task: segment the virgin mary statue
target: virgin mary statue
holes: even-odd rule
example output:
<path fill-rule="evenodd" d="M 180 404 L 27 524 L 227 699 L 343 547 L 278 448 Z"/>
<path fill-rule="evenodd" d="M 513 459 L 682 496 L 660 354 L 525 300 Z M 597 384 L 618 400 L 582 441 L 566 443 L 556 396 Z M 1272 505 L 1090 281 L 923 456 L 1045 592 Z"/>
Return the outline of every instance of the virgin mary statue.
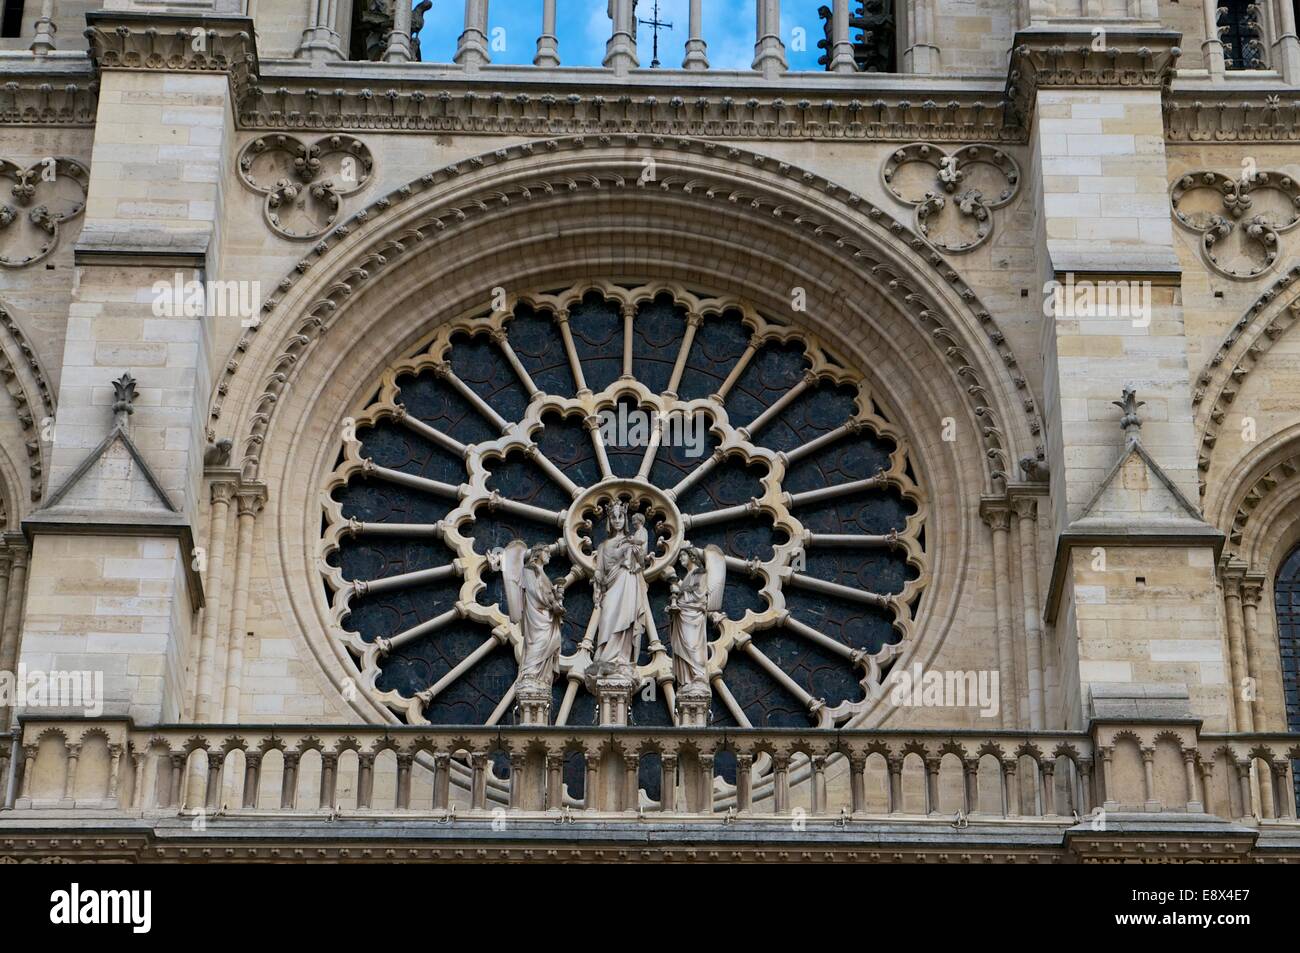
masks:
<path fill-rule="evenodd" d="M 616 499 L 609 506 L 607 520 L 608 537 L 597 547 L 593 583 L 595 603 L 599 616 L 595 644 L 595 655 L 589 673 L 596 676 L 615 674 L 633 676 L 645 629 L 644 619 L 648 603 L 644 571 L 649 558 L 644 536 L 630 531 L 627 503 Z"/>

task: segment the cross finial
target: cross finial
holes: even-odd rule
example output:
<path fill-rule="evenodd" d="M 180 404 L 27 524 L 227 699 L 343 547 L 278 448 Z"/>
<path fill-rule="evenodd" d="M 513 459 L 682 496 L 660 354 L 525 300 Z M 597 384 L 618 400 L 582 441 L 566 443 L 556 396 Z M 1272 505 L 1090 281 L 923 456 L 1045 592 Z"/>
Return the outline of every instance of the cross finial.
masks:
<path fill-rule="evenodd" d="M 126 429 L 129 416 L 134 412 L 134 402 L 138 395 L 135 379 L 129 372 L 125 372 L 120 378 L 111 382 L 114 389 L 114 401 L 113 410 L 116 424 L 119 428 Z"/>
<path fill-rule="evenodd" d="M 1113 405 L 1121 409 L 1122 413 L 1120 424 L 1121 428 L 1130 441 L 1136 440 L 1142 424 L 1137 411 L 1146 403 L 1136 399 L 1136 387 L 1132 384 L 1128 384 L 1123 388 L 1121 401 L 1112 401 Z"/>
<path fill-rule="evenodd" d="M 653 47 L 651 68 L 657 68 L 661 65 L 658 56 L 659 28 L 673 29 L 673 23 L 659 20 L 659 5 L 658 0 L 654 0 L 653 9 L 651 19 L 636 21 L 644 25 L 651 26 L 653 31 Z M 635 19 L 635 1 L 633 15 Z"/>

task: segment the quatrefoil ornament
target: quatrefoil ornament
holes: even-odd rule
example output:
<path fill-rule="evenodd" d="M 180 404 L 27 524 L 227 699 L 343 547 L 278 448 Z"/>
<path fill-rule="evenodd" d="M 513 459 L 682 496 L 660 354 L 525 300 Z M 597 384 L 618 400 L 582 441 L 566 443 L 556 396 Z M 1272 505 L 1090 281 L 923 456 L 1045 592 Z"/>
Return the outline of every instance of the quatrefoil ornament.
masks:
<path fill-rule="evenodd" d="M 1214 172 L 1199 172 L 1180 177 L 1171 188 L 1171 205 L 1176 221 L 1186 229 L 1200 234 L 1202 251 L 1207 262 L 1213 269 L 1230 278 L 1244 280 L 1255 278 L 1273 268 L 1280 254 L 1280 235 L 1300 224 L 1300 186 L 1294 178 L 1277 172 L 1256 172 L 1233 177 Z"/>
<path fill-rule="evenodd" d="M 324 233 L 338 221 L 344 196 L 357 192 L 368 184 L 373 174 L 373 158 L 368 148 L 358 139 L 343 135 L 326 136 L 310 144 L 290 135 L 272 135 L 254 139 L 244 146 L 239 157 L 239 169 L 242 180 L 251 190 L 265 196 L 264 213 L 267 222 L 274 231 L 290 239 L 311 239 Z"/>
<path fill-rule="evenodd" d="M 0 266 L 17 268 L 36 263 L 48 256 L 57 246 L 61 224 L 79 216 L 84 212 L 89 178 L 88 170 L 76 160 L 60 157 L 48 157 L 26 168 L 6 160 L 0 160 L 0 179 L 12 183 L 0 198 Z"/>
<path fill-rule="evenodd" d="M 993 230 L 993 211 L 1010 203 L 1018 192 L 1020 171 L 1015 161 L 1002 150 L 988 144 L 974 144 L 949 153 L 937 146 L 926 143 L 913 143 L 892 152 L 881 169 L 884 186 L 900 201 L 914 207 L 916 230 L 936 248 L 949 253 L 966 253 L 987 241 Z"/>

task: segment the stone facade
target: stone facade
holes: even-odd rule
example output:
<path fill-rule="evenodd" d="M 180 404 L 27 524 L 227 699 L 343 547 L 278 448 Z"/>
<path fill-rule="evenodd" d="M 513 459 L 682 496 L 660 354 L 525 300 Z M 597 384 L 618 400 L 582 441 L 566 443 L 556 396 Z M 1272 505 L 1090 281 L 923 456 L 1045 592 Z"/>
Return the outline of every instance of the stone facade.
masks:
<path fill-rule="evenodd" d="M 1054 862 L 1148 857 L 1149 842 L 1177 843 L 1177 859 L 1264 860 L 1300 857 L 1293 768 L 1300 756 L 1292 633 L 1277 626 L 1273 587 L 1300 538 L 1300 347 L 1291 335 L 1297 304 L 1300 45 L 1289 0 L 1262 4 L 1261 68 L 1239 70 L 1216 36 L 1215 6 L 1150 0 L 894 0 L 898 73 L 788 71 L 781 13 L 820 28 L 812 4 L 760 2 L 754 70 L 643 69 L 616 2 L 606 69 L 490 66 L 488 0 L 470 0 L 454 64 L 413 63 L 400 21 L 384 63 L 348 62 L 351 5 L 262 0 L 251 19 L 236 3 L 62 2 L 29 3 L 20 37 L 0 39 L 0 173 L 15 185 L 0 240 L 0 372 L 12 401 L 0 414 L 0 673 L 101 672 L 102 708 L 0 697 L 0 857 L 39 850 L 105 859 L 191 858 L 236 837 L 249 860 L 286 846 L 332 860 L 400 846 L 412 859 L 445 860 L 467 844 L 503 860 L 640 836 L 627 811 L 663 810 L 655 856 L 754 856 L 798 815 L 801 847 L 835 857 L 937 859 L 968 859 L 948 823 L 959 813 L 981 837 L 980 858 Z M 501 343 L 523 307 L 556 312 L 558 366 L 582 365 L 570 326 L 586 291 L 600 291 L 629 329 L 660 295 L 690 316 L 675 378 L 637 399 L 688 391 L 690 341 L 709 320 L 735 313 L 759 345 L 828 355 L 810 371 L 817 385 L 859 388 L 858 426 L 893 441 L 892 483 L 913 514 L 869 545 L 904 555 L 910 574 L 877 602 L 822 584 L 827 626 L 800 622 L 789 593 L 809 590 L 819 546 L 853 548 L 855 528 L 803 529 L 792 487 L 764 487 L 746 517 L 785 528 L 762 559 L 729 554 L 728 579 L 751 575 L 765 602 L 713 624 L 711 729 L 637 723 L 638 702 L 600 729 L 567 642 L 554 700 L 534 692 L 515 715 L 504 683 L 483 712 L 460 721 L 425 717 L 462 672 L 435 670 L 420 696 L 391 686 L 384 647 L 343 610 L 364 588 L 334 556 L 364 521 L 331 504 L 351 480 L 383 482 L 355 430 L 395 421 L 470 461 L 470 476 L 446 495 L 493 513 L 529 516 L 520 500 L 472 479 L 482 445 L 407 423 L 398 368 L 450 381 L 491 424 L 503 398 L 477 396 L 465 367 L 428 349 L 462 331 L 523 366 Z M 521 632 L 497 601 L 484 549 L 467 536 L 453 621 L 483 624 L 482 658 L 521 658 Z M 995 675 L 995 711 L 895 693 L 907 672 Z M 762 641 L 779 628 L 852 671 L 859 697 L 829 700 L 810 663 Z M 884 644 L 854 642 L 832 617 L 853 599 L 890 614 Z M 798 725 L 736 695 L 744 662 L 785 693 Z M 739 819 L 722 833 L 672 834 L 672 818 L 701 824 L 716 813 Z M 664 656 L 640 667 L 641 690 L 674 688 Z M 743 448 L 745 433 L 727 451 L 782 475 L 792 461 Z M 99 829 L 119 832 L 113 849 L 57 845 Z M 579 386 L 570 398 L 592 420 L 601 400 Z M 438 481 L 410 469 L 405 484 L 438 495 Z M 628 344 L 622 374 L 645 356 Z"/>

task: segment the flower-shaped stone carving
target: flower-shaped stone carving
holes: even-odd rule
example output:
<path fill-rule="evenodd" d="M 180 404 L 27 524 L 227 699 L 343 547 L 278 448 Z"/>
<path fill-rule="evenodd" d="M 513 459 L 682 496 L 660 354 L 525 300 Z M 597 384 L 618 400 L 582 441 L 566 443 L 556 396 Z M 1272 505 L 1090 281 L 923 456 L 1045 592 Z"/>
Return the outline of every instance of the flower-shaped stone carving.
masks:
<path fill-rule="evenodd" d="M 1215 172 L 1199 172 L 1180 177 L 1171 188 L 1171 208 L 1180 225 L 1202 236 L 1201 245 L 1206 261 L 1213 269 L 1230 278 L 1248 280 L 1267 272 L 1279 258 L 1280 235 L 1300 224 L 1300 187 L 1292 177 L 1276 172 L 1258 171 L 1235 178 Z"/>
<path fill-rule="evenodd" d="M 251 140 L 241 151 L 239 161 L 240 177 L 250 189 L 265 196 L 264 213 L 270 227 L 283 236 L 293 239 L 309 239 L 324 233 L 338 221 L 343 197 L 364 188 L 373 176 L 373 158 L 368 148 L 358 139 L 344 135 L 329 135 L 309 144 L 290 135 L 270 135 Z"/>
<path fill-rule="evenodd" d="M 1019 191 L 1020 171 L 1014 160 L 1002 150 L 986 144 L 969 145 L 951 153 L 930 143 L 913 143 L 892 152 L 881 169 L 884 186 L 900 201 L 913 206 L 917 231 L 938 249 L 951 253 L 965 253 L 981 245 L 993 232 L 992 210 L 1008 205 Z"/>
<path fill-rule="evenodd" d="M 36 263 L 50 254 L 57 247 L 60 224 L 80 216 L 85 208 L 89 174 L 85 167 L 75 160 L 59 157 L 47 157 L 25 168 L 6 160 L 0 160 L 0 178 L 10 183 L 6 195 L 0 193 L 0 267 L 20 267 Z"/>

